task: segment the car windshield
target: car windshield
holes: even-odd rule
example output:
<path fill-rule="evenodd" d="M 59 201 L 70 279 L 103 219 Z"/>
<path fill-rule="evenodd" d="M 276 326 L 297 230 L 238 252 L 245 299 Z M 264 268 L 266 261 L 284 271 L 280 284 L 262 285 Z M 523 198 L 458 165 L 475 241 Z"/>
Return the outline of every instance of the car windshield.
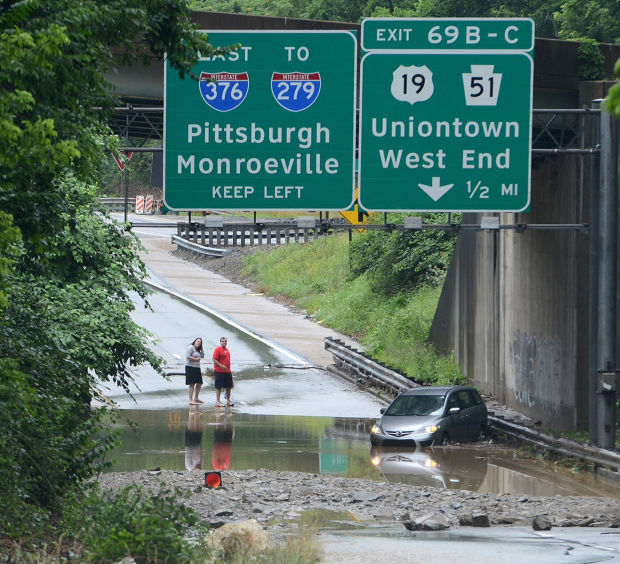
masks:
<path fill-rule="evenodd" d="M 423 395 L 404 395 L 397 398 L 389 407 L 386 411 L 384 415 L 395 416 L 423 416 L 436 415 L 441 412 L 445 399 L 445 395 L 433 395 L 425 394 Z"/>

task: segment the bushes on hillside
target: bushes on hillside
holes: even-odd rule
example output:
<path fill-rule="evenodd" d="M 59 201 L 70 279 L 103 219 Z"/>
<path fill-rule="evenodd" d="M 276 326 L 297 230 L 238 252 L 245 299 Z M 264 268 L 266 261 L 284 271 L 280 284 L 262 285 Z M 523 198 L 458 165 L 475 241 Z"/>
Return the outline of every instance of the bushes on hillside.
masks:
<path fill-rule="evenodd" d="M 456 239 L 456 233 L 452 231 L 440 230 L 412 231 L 395 231 L 391 233 L 373 231 L 364 234 L 353 241 L 350 246 L 350 276 L 355 279 L 366 272 L 375 291 L 387 296 L 425 286 L 435 286 L 442 281 L 449 264 Z M 423 222 L 428 223 L 441 223 L 445 216 L 441 214 L 425 214 Z"/>

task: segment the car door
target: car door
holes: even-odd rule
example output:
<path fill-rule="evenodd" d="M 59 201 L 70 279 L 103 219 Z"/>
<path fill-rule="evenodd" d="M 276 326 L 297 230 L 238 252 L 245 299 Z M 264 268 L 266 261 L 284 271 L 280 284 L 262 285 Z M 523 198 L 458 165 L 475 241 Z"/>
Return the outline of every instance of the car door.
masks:
<path fill-rule="evenodd" d="M 449 427 L 447 431 L 450 437 L 453 442 L 462 442 L 466 436 L 466 417 L 462 410 L 458 392 L 454 391 L 448 396 L 446 410 L 447 408 L 447 417 L 449 421 Z M 450 413 L 450 408 L 459 408 L 459 413 Z"/>
<path fill-rule="evenodd" d="M 486 429 L 488 424 L 487 417 L 487 410 L 480 395 L 476 390 L 473 389 L 468 391 L 472 404 L 472 409 L 471 407 L 472 415 L 471 419 L 472 425 L 472 432 L 476 436 L 472 436 L 472 440 L 476 440 L 479 437 L 481 429 Z"/>
<path fill-rule="evenodd" d="M 477 427 L 477 420 L 475 416 L 475 406 L 468 390 L 460 390 L 457 394 L 461 410 L 463 426 L 462 440 L 473 440 L 477 435 L 478 428 Z"/>

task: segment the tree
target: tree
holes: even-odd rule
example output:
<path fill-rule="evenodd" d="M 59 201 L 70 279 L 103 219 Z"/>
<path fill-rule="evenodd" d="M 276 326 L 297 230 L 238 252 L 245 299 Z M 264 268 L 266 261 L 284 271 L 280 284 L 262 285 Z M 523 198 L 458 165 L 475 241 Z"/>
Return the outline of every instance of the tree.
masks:
<path fill-rule="evenodd" d="M 537 37 L 569 39 L 588 38 L 601 42 L 614 42 L 620 39 L 620 4 L 615 0 L 510 0 L 506 1 L 492 0 L 357 0 L 353 2 L 331 2 L 326 0 L 229 0 L 193 0 L 192 7 L 197 10 L 214 11 L 272 16 L 307 18 L 335 21 L 357 22 L 363 17 L 528 17 L 535 19 Z"/>
<path fill-rule="evenodd" d="M 558 37 L 562 39 L 574 39 L 585 37 L 600 42 L 613 43 L 620 40 L 620 4 L 615 0 L 599 0 L 595 1 L 571 0 L 564 0 L 555 15 L 556 22 L 559 28 Z"/>
<path fill-rule="evenodd" d="M 618 59 L 614 66 L 614 72 L 615 76 L 618 80 L 616 84 L 612 86 L 608 94 L 606 101 L 606 106 L 608 111 L 617 118 L 620 119 L 620 59 Z"/>
<path fill-rule="evenodd" d="M 443 280 L 449 264 L 456 239 L 456 233 L 448 231 L 429 231 L 391 232 L 393 233 L 377 232 L 365 233 L 350 244 L 350 274 L 354 278 L 366 273 L 374 290 L 384 295 L 391 295 L 409 291 L 424 286 L 435 286 Z M 424 215 L 424 223 L 442 222 L 444 214 L 429 213 Z M 397 214 L 393 220 L 398 221 Z"/>
<path fill-rule="evenodd" d="M 190 3 L 193 9 L 201 11 L 208 11 L 230 13 L 236 13 L 276 17 L 293 17 L 297 18 L 304 17 L 305 9 L 307 2 L 303 0 L 194 0 Z"/>
<path fill-rule="evenodd" d="M 0 529 L 3 535 L 19 535 L 22 530 L 42 523 L 51 510 L 56 509 L 64 493 L 90 476 L 113 439 L 99 435 L 101 413 L 90 409 L 91 391 L 97 382 L 113 382 L 126 388 L 131 377 L 127 366 L 149 362 L 158 370 L 161 362 L 148 347 L 145 333 L 128 316 L 134 308 L 132 292 L 146 300 L 147 290 L 143 283 L 144 267 L 137 257 L 138 239 L 97 209 L 95 183 L 110 134 L 105 122 L 116 101 L 103 74 L 114 65 L 136 59 L 167 56 L 173 68 L 183 75 L 189 74 L 199 54 L 214 54 L 209 42 L 189 24 L 185 0 L 81 0 L 1 0 L 0 5 L 0 167 L 0 341 L 0 410 L 5 424 L 0 439 Z"/>

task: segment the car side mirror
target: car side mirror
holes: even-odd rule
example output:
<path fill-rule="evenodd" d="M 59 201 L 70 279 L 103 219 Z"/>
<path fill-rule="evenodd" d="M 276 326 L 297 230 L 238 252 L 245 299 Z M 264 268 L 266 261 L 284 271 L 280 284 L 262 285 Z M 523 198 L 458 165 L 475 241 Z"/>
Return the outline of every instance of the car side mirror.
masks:
<path fill-rule="evenodd" d="M 449 413 L 452 414 L 456 414 L 460 412 L 461 411 L 459 407 L 453 407 L 449 409 Z"/>
<path fill-rule="evenodd" d="M 380 414 L 384 414 L 386 410 L 385 406 L 384 408 L 380 408 Z"/>

